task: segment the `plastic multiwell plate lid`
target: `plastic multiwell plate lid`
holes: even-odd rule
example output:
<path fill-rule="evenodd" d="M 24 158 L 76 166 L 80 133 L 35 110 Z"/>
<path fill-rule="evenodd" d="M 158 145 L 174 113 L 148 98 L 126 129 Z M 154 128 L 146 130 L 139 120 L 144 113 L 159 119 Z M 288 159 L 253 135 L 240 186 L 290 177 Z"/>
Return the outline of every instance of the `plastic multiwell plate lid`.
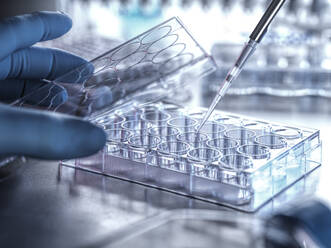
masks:
<path fill-rule="evenodd" d="M 138 102 L 142 104 L 156 101 L 171 94 L 173 90 L 186 84 L 191 83 L 202 75 L 215 70 L 215 63 L 190 34 L 178 18 L 174 17 L 114 48 L 85 64 L 58 78 L 49 84 L 14 102 L 15 106 L 41 106 L 51 111 L 61 112 L 84 117 L 91 117 L 121 106 Z"/>

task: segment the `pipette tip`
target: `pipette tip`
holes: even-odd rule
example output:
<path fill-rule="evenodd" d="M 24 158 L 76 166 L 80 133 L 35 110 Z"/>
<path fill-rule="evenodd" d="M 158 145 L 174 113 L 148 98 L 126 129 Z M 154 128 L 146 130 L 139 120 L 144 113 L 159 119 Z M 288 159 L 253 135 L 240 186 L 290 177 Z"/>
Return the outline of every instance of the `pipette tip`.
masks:
<path fill-rule="evenodd" d="M 197 132 L 200 132 L 201 129 L 207 121 L 211 115 L 215 108 L 217 104 L 220 100 L 222 96 L 223 95 L 217 94 L 213 100 L 211 104 L 200 123 L 198 129 L 197 127 Z"/>

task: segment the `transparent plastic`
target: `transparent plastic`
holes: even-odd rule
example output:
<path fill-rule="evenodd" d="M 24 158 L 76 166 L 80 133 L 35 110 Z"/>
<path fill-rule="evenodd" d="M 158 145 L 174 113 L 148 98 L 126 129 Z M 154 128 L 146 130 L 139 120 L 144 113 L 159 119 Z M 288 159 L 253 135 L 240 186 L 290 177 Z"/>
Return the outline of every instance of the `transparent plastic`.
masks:
<path fill-rule="evenodd" d="M 12 103 L 17 106 L 43 107 L 50 111 L 61 112 L 94 120 L 99 118 L 98 115 L 131 105 L 140 105 L 152 103 L 166 97 L 170 97 L 175 90 L 196 81 L 201 77 L 215 70 L 216 66 L 213 60 L 196 41 L 178 18 L 174 17 L 122 44 L 68 73 L 56 79 L 45 86 Z M 155 108 L 151 107 L 144 115 L 142 119 L 149 123 L 166 124 L 170 116 L 161 112 L 154 112 Z M 141 112 L 129 113 L 131 120 L 140 117 Z M 98 123 L 105 121 L 102 116 Z M 65 89 L 66 95 L 60 89 Z"/>
<path fill-rule="evenodd" d="M 189 113 L 207 111 L 203 109 L 182 109 L 178 107 L 174 118 L 174 105 L 158 103 L 151 105 L 172 117 L 165 126 L 157 126 L 157 122 L 151 123 L 151 131 L 140 136 L 131 136 L 127 142 L 122 142 L 120 148 L 122 152 L 111 153 L 103 151 L 93 157 L 62 162 L 62 164 L 121 178 L 185 195 L 228 206 L 243 211 L 254 212 L 278 194 L 321 165 L 321 142 L 318 130 L 306 128 L 292 127 L 260 120 L 256 120 L 241 116 L 215 111 L 212 118 L 218 124 L 225 126 L 224 132 L 218 133 L 218 138 L 210 137 L 205 133 L 186 132 L 185 127 L 177 128 L 184 123 L 194 130 L 199 122 Z M 127 113 L 135 111 L 142 113 L 149 110 L 150 106 L 127 109 Z M 254 131 L 247 128 L 247 123 L 260 123 L 254 126 Z M 164 138 L 167 132 L 177 134 L 170 139 Z M 180 123 L 175 128 L 171 120 Z M 232 125 L 224 125 L 224 118 Z M 92 161 L 102 161 L 98 166 Z M 283 131 L 279 132 L 281 126 Z"/>

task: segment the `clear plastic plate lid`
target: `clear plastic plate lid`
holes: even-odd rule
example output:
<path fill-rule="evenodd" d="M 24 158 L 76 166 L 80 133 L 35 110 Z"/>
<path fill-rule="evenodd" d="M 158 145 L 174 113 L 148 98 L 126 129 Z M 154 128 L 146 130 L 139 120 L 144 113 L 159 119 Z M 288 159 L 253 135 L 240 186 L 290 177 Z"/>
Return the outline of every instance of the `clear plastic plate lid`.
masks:
<path fill-rule="evenodd" d="M 128 104 L 137 104 L 142 105 L 153 102 L 170 95 L 175 89 L 191 83 L 200 77 L 214 70 L 216 65 L 213 60 L 201 47 L 187 30 L 178 18 L 174 17 L 116 47 L 70 72 L 62 76 L 13 103 L 13 105 L 20 106 L 42 107 L 52 111 L 60 112 L 89 118 L 121 107 Z"/>

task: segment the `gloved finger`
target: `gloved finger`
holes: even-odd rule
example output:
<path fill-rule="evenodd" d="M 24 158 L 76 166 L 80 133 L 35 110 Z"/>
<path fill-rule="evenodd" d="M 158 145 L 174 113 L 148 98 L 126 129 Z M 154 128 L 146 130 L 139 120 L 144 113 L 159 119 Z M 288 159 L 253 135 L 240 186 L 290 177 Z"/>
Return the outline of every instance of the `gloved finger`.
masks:
<path fill-rule="evenodd" d="M 44 11 L 42 12 L 35 12 L 35 13 L 18 16 L 7 18 L 0 21 L 0 60 L 6 57 L 13 52 L 19 49 L 23 48 L 28 47 L 40 41 L 50 40 L 58 37 L 64 34 L 69 31 L 72 26 L 72 22 L 70 18 L 66 15 L 58 12 L 48 12 Z"/>
<path fill-rule="evenodd" d="M 10 79 L 0 81 L 0 101 L 8 103 L 11 103 L 15 101 L 20 98 L 23 98 L 26 103 L 33 105 L 43 106 L 46 107 L 51 105 L 56 106 L 65 102 L 68 98 L 67 92 L 64 88 L 59 85 L 48 82 L 41 80 L 32 80 Z"/>
<path fill-rule="evenodd" d="M 32 47 L 30 48 L 26 48 L 13 53 L 9 56 L 8 56 L 0 62 L 0 80 L 8 78 L 35 79 L 47 79 L 52 80 L 60 76 L 64 75 L 68 72 L 78 67 L 87 63 L 87 61 L 75 55 L 66 52 L 61 50 L 55 49 L 36 47 Z M 91 72 L 93 72 L 93 68 L 90 68 Z"/>
<path fill-rule="evenodd" d="M 1 134 L 0 139 L 0 156 L 15 155 L 23 155 L 37 158 L 54 160 L 74 158 L 88 156 L 102 149 L 106 141 L 106 136 L 104 131 L 96 126 L 90 123 L 77 118 L 57 113 L 20 108 L 11 107 L 4 105 L 0 105 L 0 130 Z"/>

